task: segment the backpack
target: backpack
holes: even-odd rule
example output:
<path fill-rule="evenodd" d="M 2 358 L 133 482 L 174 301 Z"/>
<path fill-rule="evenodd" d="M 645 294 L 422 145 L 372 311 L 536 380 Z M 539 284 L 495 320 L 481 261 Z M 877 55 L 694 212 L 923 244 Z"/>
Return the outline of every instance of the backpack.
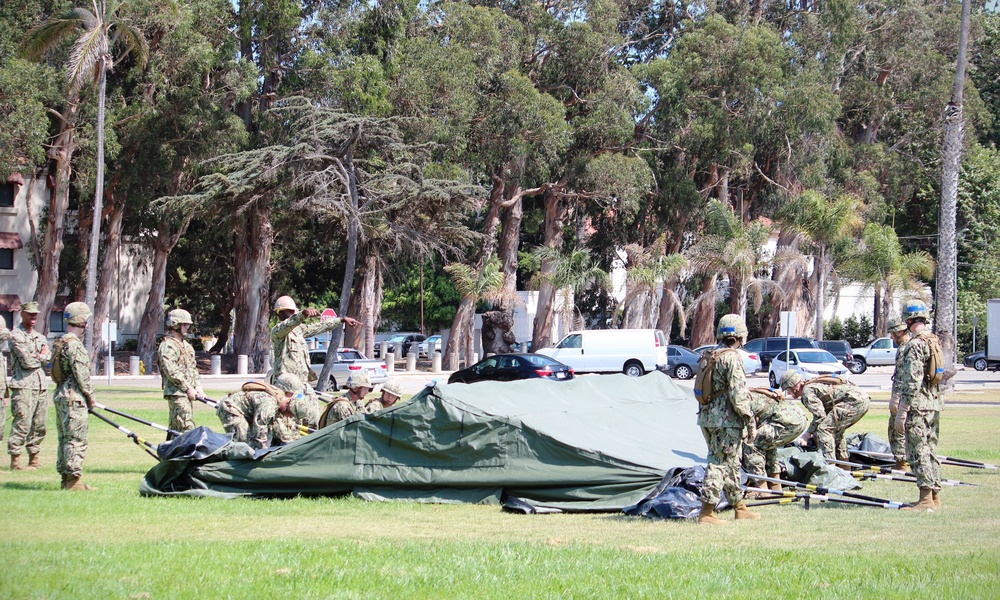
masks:
<path fill-rule="evenodd" d="M 828 375 L 814 378 L 807 380 L 806 383 L 819 383 L 829 385 L 842 385 L 848 383 L 847 380 L 838 376 L 832 376 Z"/>
<path fill-rule="evenodd" d="M 939 385 L 944 376 L 945 368 L 945 363 L 942 348 L 939 337 L 931 333 L 922 334 L 918 336 L 927 342 L 930 356 L 926 369 L 924 379 L 928 386 L 932 386 Z"/>
<path fill-rule="evenodd" d="M 711 403 L 717 395 L 712 391 L 712 378 L 717 360 L 724 352 L 737 352 L 732 348 L 720 348 L 703 352 L 699 360 L 699 367 L 694 386 L 694 394 L 700 405 L 707 405 Z"/>
<path fill-rule="evenodd" d="M 268 383 L 261 381 L 248 381 L 240 388 L 244 392 L 265 392 L 277 399 L 283 400 L 285 396 L 284 391 Z"/>
<path fill-rule="evenodd" d="M 66 375 L 63 371 L 62 364 L 62 354 L 67 342 L 62 338 L 60 338 L 53 343 L 52 352 L 50 374 L 51 378 L 57 386 L 62 384 L 66 380 Z"/>
<path fill-rule="evenodd" d="M 774 401 L 779 401 L 783 399 L 784 395 L 779 392 L 766 387 L 757 387 L 755 388 L 750 388 L 750 392 L 758 393 L 763 395 Z"/>

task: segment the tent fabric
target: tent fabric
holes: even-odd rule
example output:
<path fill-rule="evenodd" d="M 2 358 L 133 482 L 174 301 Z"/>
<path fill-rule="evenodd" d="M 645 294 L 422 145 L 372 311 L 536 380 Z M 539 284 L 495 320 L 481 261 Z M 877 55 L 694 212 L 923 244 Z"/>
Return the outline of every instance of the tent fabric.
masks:
<path fill-rule="evenodd" d="M 617 511 L 644 498 L 672 468 L 685 468 L 706 463 L 706 444 L 696 421 L 697 404 L 691 391 L 677 386 L 668 376 L 657 372 L 638 378 L 616 375 L 586 376 L 563 382 L 536 380 L 466 384 L 439 384 L 424 389 L 412 399 L 371 415 L 358 415 L 254 458 L 191 460 L 180 471 L 176 464 L 162 463 L 149 472 L 139 489 L 145 495 L 243 496 L 275 497 L 352 494 L 366 499 L 435 502 L 523 503 L 534 510 Z"/>

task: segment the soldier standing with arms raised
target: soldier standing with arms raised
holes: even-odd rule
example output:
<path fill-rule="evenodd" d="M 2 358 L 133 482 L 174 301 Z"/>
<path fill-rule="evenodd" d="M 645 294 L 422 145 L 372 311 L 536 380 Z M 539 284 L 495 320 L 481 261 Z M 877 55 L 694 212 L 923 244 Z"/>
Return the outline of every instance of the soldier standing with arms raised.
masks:
<path fill-rule="evenodd" d="M 747 333 L 746 325 L 740 315 L 728 314 L 721 317 L 717 330 L 718 349 L 712 350 L 715 365 L 712 370 L 710 399 L 700 400 L 698 421 L 708 446 L 708 463 L 700 498 L 703 505 L 698 518 L 700 524 L 725 524 L 713 513 L 723 491 L 734 508 L 737 519 L 755 519 L 761 517 L 746 507 L 740 479 L 740 463 L 744 438 L 751 444 L 757 435 L 741 357 L 735 350 L 744 343 Z"/>
<path fill-rule="evenodd" d="M 199 383 L 199 375 L 193 347 L 185 338 L 192 321 L 190 313 L 182 309 L 175 309 L 168 312 L 166 324 L 168 330 L 158 348 L 158 363 L 164 392 L 170 411 L 169 428 L 182 433 L 194 429 L 193 412 L 193 401 L 206 396 Z"/>
<path fill-rule="evenodd" d="M 930 312 L 921 301 L 910 301 L 902 314 L 912 338 L 906 345 L 896 374 L 899 391 L 899 404 L 894 422 L 896 432 L 905 432 L 907 458 L 916 477 L 919 491 L 919 500 L 915 505 L 904 510 L 931 510 L 940 509 L 941 473 L 940 462 L 936 455 L 940 421 L 940 412 L 944 406 L 939 386 L 944 365 L 934 364 L 941 359 L 940 343 L 937 336 L 927 331 L 926 322 Z"/>
<path fill-rule="evenodd" d="M 892 389 L 889 404 L 890 416 L 888 426 L 888 436 L 890 447 L 895 463 L 894 469 L 909 471 L 910 466 L 906 459 L 905 432 L 897 432 L 894 423 L 898 408 L 900 395 L 899 380 L 902 359 L 905 353 L 904 348 L 910 337 L 910 333 L 905 323 L 894 317 L 889 319 L 887 326 L 887 330 L 894 342 L 898 346 L 892 382 Z"/>
<path fill-rule="evenodd" d="M 62 478 L 62 489 L 74 491 L 89 491 L 95 489 L 81 482 L 82 468 L 88 446 L 88 410 L 94 406 L 93 391 L 90 380 L 90 358 L 81 339 L 92 313 L 86 303 L 74 302 L 66 306 L 64 314 L 68 332 L 53 344 L 52 377 L 57 386 L 53 399 L 56 408 L 59 444 L 56 468 Z"/>
<path fill-rule="evenodd" d="M 33 301 L 21 305 L 21 323 L 11 332 L 10 353 L 12 361 L 11 400 L 12 423 L 8 443 L 8 451 L 11 457 L 11 470 L 34 470 L 40 466 L 39 457 L 40 445 L 45 436 L 48 403 L 45 376 L 43 366 L 51 357 L 45 336 L 34 330 L 39 310 L 38 303 Z M 20 456 L 25 448 L 30 458 L 26 467 L 20 463 Z"/>

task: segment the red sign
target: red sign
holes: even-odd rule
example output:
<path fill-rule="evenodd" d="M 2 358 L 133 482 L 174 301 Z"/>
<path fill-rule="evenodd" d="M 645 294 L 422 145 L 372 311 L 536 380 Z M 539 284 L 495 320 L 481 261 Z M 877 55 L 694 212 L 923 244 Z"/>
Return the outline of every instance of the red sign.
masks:
<path fill-rule="evenodd" d="M 330 321 L 338 317 L 334 310 L 330 308 L 327 308 L 322 311 L 321 316 L 321 321 L 323 322 Z"/>

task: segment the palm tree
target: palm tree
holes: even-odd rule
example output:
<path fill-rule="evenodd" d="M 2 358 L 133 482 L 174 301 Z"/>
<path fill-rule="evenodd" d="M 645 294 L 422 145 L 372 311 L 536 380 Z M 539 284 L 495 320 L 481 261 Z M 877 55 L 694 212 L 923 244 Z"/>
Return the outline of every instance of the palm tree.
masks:
<path fill-rule="evenodd" d="M 647 249 L 638 244 L 627 245 L 624 249 L 627 257 L 626 278 L 626 294 L 618 309 L 615 320 L 621 319 L 621 328 L 648 328 L 655 320 L 653 312 L 659 307 L 658 297 L 654 300 L 653 296 L 658 286 L 678 276 L 680 272 L 689 266 L 688 260 L 680 254 L 665 255 L 662 248 L 664 241 L 662 237 L 653 247 Z"/>
<path fill-rule="evenodd" d="M 94 307 L 96 292 L 96 276 L 104 182 L 104 141 L 106 78 L 116 63 L 111 50 L 119 42 L 124 49 L 119 61 L 130 53 L 134 53 L 137 65 L 144 67 L 148 56 L 148 49 L 145 39 L 140 32 L 118 16 L 118 11 L 123 4 L 122 0 L 91 0 L 91 10 L 81 7 L 71 9 L 56 17 L 46 20 L 27 35 L 22 51 L 27 57 L 40 58 L 66 40 L 73 39 L 73 45 L 66 67 L 68 97 L 75 98 L 86 83 L 92 79 L 98 87 L 96 184 L 86 282 L 85 303 Z M 86 331 L 86 346 L 91 347 L 94 323 Z"/>
<path fill-rule="evenodd" d="M 492 254 L 486 261 L 482 269 L 478 271 L 473 267 L 462 263 L 452 263 L 444 267 L 449 274 L 456 288 L 462 297 L 454 322 L 456 326 L 452 327 L 452 334 L 462 331 L 466 332 L 463 341 L 449 337 L 445 353 L 450 368 L 458 368 L 458 356 L 461 352 L 461 348 L 464 344 L 467 367 L 471 364 L 473 321 L 475 305 L 479 300 L 499 301 L 503 293 L 505 279 L 500 260 Z M 460 324 L 460 320 L 466 321 Z"/>
<path fill-rule="evenodd" d="M 559 296 L 562 322 L 573 328 L 572 322 L 576 312 L 574 298 L 593 285 L 607 291 L 611 287 L 610 276 L 593 261 L 590 250 L 584 249 L 576 249 L 566 254 L 562 254 L 547 246 L 540 246 L 531 252 L 530 259 L 539 264 L 546 262 L 552 267 L 548 270 L 536 272 L 529 283 L 529 288 L 538 289 L 544 281 L 549 283 Z M 534 348 L 550 347 L 553 342 L 551 335 L 554 303 L 548 303 L 548 313 L 542 314 L 544 308 L 539 301 L 538 310 L 535 320 L 532 344 Z"/>
<path fill-rule="evenodd" d="M 808 190 L 792 201 L 781 210 L 778 215 L 788 227 L 810 242 L 814 249 L 813 281 L 815 285 L 815 337 L 821 340 L 823 335 L 823 322 L 828 283 L 828 278 L 834 266 L 831 251 L 835 245 L 858 229 L 862 223 L 860 212 L 862 205 L 861 200 L 854 195 L 844 194 L 831 199 L 816 190 Z"/>

